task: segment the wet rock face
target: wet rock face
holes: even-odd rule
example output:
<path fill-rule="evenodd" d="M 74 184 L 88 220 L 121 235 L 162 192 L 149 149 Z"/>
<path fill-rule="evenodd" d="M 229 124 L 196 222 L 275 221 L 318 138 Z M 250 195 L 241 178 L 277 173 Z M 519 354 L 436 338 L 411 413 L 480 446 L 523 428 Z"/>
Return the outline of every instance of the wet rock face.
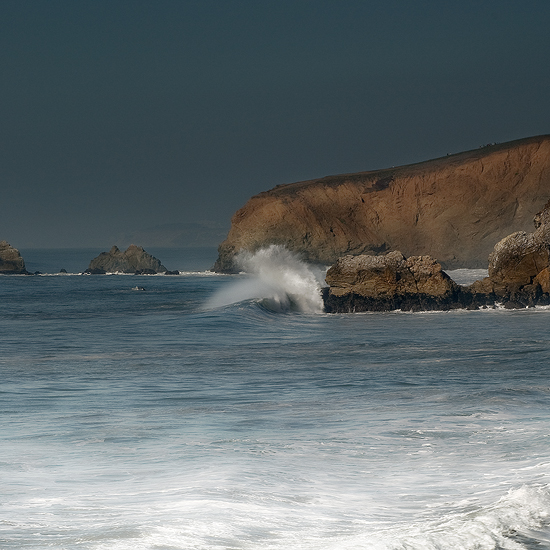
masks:
<path fill-rule="evenodd" d="M 149 254 L 141 247 L 130 245 L 126 251 L 122 252 L 114 245 L 109 252 L 103 252 L 91 261 L 88 268 L 84 273 L 99 274 L 120 272 L 125 273 L 148 274 L 165 273 L 167 270 L 158 259 Z"/>
<path fill-rule="evenodd" d="M 7 241 L 0 241 L 0 273 L 5 274 L 27 274 L 24 261 L 18 250 L 10 245 Z"/>
<path fill-rule="evenodd" d="M 235 271 L 234 257 L 242 250 L 254 251 L 272 244 L 282 245 L 309 261 L 330 265 L 344 255 L 378 255 L 400 249 L 406 256 L 427 255 L 437 259 L 445 268 L 486 267 L 487 258 L 495 243 L 513 231 L 531 231 L 533 217 L 550 196 L 550 136 L 540 136 L 482 148 L 417 164 L 376 171 L 334 176 L 279 186 L 254 196 L 234 215 L 228 237 L 219 247 L 219 256 L 213 270 L 224 272 Z"/>

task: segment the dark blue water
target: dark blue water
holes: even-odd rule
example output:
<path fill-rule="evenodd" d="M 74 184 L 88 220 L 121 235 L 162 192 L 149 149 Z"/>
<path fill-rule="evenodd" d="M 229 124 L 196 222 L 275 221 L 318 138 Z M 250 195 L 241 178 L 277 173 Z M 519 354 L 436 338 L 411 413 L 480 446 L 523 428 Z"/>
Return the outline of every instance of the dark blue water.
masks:
<path fill-rule="evenodd" d="M 293 264 L 249 277 L 191 273 L 178 276 L 0 276 L 0 488 L 0 548 L 111 549 L 550 549 L 550 363 L 549 310 L 325 315 L 308 302 L 292 299 L 291 304 L 306 304 L 306 312 L 288 306 L 280 293 L 314 292 L 312 280 Z M 52 251 L 47 265 L 58 265 L 63 258 Z M 174 268 L 196 270 L 183 258 Z"/>

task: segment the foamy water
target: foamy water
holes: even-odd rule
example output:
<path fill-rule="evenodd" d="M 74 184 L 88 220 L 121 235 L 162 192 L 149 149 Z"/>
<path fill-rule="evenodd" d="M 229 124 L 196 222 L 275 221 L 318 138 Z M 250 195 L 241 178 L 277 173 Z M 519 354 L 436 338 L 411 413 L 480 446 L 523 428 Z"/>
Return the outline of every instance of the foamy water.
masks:
<path fill-rule="evenodd" d="M 298 259 L 275 249 L 249 258 L 248 275 L 159 277 L 1 277 L 0 282 L 0 370 L 0 487 L 0 548 L 76 550 L 184 549 L 309 550 L 486 550 L 550 548 L 550 443 L 550 344 L 547 310 L 500 310 L 352 315 L 321 315 L 308 297 L 301 311 L 286 305 L 278 315 L 263 302 L 275 295 L 295 295 L 302 284 L 307 298 L 318 280 Z M 255 280 L 265 283 L 264 290 L 236 296 L 232 287 Z M 227 292 L 233 297 L 221 307 L 204 309 L 204 303 Z"/>

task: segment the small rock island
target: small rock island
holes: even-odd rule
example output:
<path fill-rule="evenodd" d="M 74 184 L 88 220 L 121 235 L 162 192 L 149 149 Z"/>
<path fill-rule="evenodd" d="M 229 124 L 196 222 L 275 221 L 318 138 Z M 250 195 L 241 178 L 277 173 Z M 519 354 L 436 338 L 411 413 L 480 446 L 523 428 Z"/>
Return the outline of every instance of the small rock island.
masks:
<path fill-rule="evenodd" d="M 103 252 L 93 259 L 84 273 L 91 274 L 119 273 L 148 274 L 167 273 L 168 271 L 161 263 L 158 259 L 149 254 L 141 247 L 132 244 L 123 253 L 117 246 L 113 246 L 109 252 Z"/>
<path fill-rule="evenodd" d="M 0 243 L 0 274 L 29 274 L 25 267 L 25 263 L 18 250 L 10 245 L 7 241 L 3 240 Z"/>

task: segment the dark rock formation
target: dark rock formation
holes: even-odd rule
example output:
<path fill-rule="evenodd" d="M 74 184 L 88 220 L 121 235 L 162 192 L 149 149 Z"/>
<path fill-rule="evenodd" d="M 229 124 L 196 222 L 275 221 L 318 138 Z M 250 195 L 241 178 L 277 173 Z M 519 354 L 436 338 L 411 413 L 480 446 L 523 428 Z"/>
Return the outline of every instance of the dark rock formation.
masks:
<path fill-rule="evenodd" d="M 358 294 L 371 297 L 392 296 L 396 294 L 427 294 L 435 296 L 445 296 L 454 292 L 457 286 L 441 268 L 440 264 L 428 256 L 414 256 L 406 259 L 400 251 L 395 251 L 383 256 L 371 256 L 367 255 L 353 256 L 346 256 L 338 260 L 327 272 L 326 281 L 330 286 L 332 295 L 342 295 L 351 291 Z"/>
<path fill-rule="evenodd" d="M 28 274 L 27 270 L 26 270 L 24 261 L 18 250 L 12 247 L 6 240 L 0 242 L 0 274 Z"/>
<path fill-rule="evenodd" d="M 113 246 L 109 252 L 103 252 L 91 261 L 88 268 L 84 273 L 97 274 L 113 273 L 117 272 L 141 274 L 148 274 L 165 273 L 167 270 L 158 259 L 145 252 L 143 248 L 134 245 L 130 245 L 125 252 L 120 251 L 117 246 Z"/>
<path fill-rule="evenodd" d="M 446 310 L 456 308 L 471 307 L 473 299 L 441 269 L 441 265 L 429 256 L 416 256 L 405 258 L 401 252 L 395 251 L 383 256 L 362 255 L 358 256 L 346 256 L 340 259 L 328 270 L 326 278 L 329 288 L 323 289 L 323 298 L 326 312 L 386 311 L 399 309 L 408 311 L 435 310 Z"/>
<path fill-rule="evenodd" d="M 392 250 L 400 250 L 406 255 L 429 255 L 439 260 L 446 268 L 469 267 L 483 267 L 494 244 L 512 231 L 528 231 L 534 214 L 550 197 L 550 136 L 541 136 L 486 147 L 417 164 L 377 171 L 326 177 L 321 179 L 279 186 L 253 197 L 234 215 L 228 237 L 220 246 L 214 271 L 235 272 L 234 257 L 241 250 L 253 251 L 271 244 L 279 244 L 299 254 L 307 261 L 331 264 L 343 255 L 377 255 Z"/>
<path fill-rule="evenodd" d="M 501 303 L 505 308 L 512 309 L 550 304 L 550 200 L 543 210 L 535 215 L 535 229 L 534 233 L 516 232 L 506 237 L 497 243 L 489 257 L 488 277 L 469 286 L 460 286 L 452 281 L 435 260 L 426 256 L 411 257 L 407 259 L 399 252 L 393 252 L 383 256 L 348 256 L 341 258 L 328 270 L 326 278 L 329 288 L 322 289 L 326 312 L 385 311 L 398 309 L 405 310 L 444 310 L 462 308 L 475 309 Z"/>

